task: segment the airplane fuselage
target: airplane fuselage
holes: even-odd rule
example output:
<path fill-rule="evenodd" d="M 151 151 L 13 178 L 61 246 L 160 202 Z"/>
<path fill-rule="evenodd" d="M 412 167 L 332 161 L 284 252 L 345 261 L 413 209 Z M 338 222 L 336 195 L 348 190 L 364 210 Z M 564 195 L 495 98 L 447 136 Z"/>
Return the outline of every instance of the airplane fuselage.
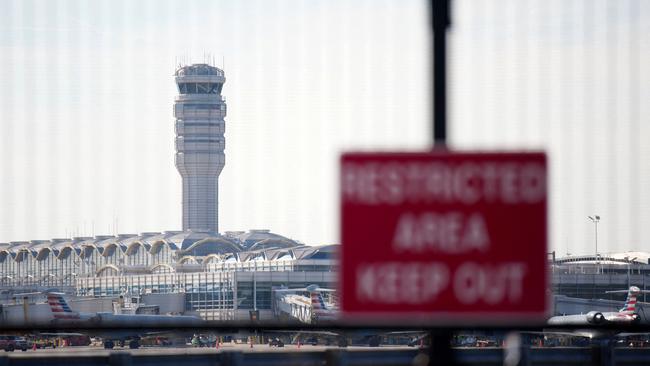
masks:
<path fill-rule="evenodd" d="M 582 314 L 559 316 L 551 317 L 547 322 L 548 325 L 593 325 L 591 326 L 609 324 L 633 324 L 639 321 L 638 315 L 634 313 L 631 314 L 618 312 L 597 312 L 593 311 L 586 314 Z"/>

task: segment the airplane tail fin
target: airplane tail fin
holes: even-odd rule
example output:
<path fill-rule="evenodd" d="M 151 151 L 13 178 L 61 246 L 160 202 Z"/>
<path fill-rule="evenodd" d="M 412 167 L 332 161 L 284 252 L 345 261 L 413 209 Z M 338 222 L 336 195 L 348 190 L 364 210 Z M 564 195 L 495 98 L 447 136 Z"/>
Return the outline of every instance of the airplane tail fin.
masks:
<path fill-rule="evenodd" d="M 63 297 L 63 293 L 49 292 L 47 294 L 47 301 L 49 305 L 55 319 L 80 319 L 80 313 L 71 310 L 71 309 Z"/>
<path fill-rule="evenodd" d="M 324 310 L 328 310 L 320 292 L 312 292 L 310 293 L 312 309 L 317 313 L 320 311 Z"/>
<path fill-rule="evenodd" d="M 619 310 L 619 313 L 632 314 L 636 312 L 637 297 L 640 292 L 641 292 L 639 288 L 635 286 L 631 286 L 628 291 L 628 293 L 626 301 L 624 307 Z"/>
<path fill-rule="evenodd" d="M 328 321 L 335 320 L 337 317 L 338 310 L 336 306 L 330 303 L 325 302 L 320 291 L 310 291 L 311 304 L 312 308 L 312 321 Z"/>

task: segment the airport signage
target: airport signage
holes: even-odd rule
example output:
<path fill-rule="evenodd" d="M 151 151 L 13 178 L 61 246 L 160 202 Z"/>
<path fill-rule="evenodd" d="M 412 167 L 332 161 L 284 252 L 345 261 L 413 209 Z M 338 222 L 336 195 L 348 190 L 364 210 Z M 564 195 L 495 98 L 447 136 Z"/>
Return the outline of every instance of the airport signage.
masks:
<path fill-rule="evenodd" d="M 547 169 L 545 153 L 465 153 L 437 151 L 424 153 L 347 153 L 341 157 L 341 254 L 340 308 L 342 320 L 363 323 L 377 323 L 447 325 L 510 325 L 541 322 L 546 319 L 548 306 L 547 247 Z"/>

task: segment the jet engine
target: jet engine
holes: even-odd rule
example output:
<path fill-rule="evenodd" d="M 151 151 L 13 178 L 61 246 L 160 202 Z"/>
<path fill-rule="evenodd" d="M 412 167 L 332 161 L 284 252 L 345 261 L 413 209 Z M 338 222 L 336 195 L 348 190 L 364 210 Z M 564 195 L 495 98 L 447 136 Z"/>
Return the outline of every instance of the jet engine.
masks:
<path fill-rule="evenodd" d="M 595 311 L 592 311 L 588 313 L 587 312 L 586 317 L 588 322 L 594 324 L 602 324 L 605 320 L 605 318 L 603 314 L 599 312 Z"/>

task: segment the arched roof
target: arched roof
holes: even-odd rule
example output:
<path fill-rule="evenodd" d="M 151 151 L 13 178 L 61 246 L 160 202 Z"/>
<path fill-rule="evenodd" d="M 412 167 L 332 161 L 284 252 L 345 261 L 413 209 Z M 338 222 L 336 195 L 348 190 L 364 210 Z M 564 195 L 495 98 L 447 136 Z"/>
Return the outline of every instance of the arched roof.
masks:
<path fill-rule="evenodd" d="M 264 260 L 275 260 L 279 258 L 306 259 L 330 259 L 336 255 L 336 245 L 314 247 L 301 245 L 295 241 L 266 230 L 251 230 L 247 232 L 228 232 L 224 235 L 207 231 L 181 231 L 147 232 L 139 234 L 101 235 L 93 237 L 77 237 L 70 239 L 62 239 L 58 238 L 49 240 L 18 241 L 7 243 L 0 243 L 0 261 L 10 258 L 19 262 L 30 256 L 39 260 L 44 260 L 52 256 L 60 260 L 65 259 L 72 255 L 79 257 L 90 256 L 95 249 L 104 257 L 114 255 L 116 250 L 127 255 L 134 254 L 140 246 L 151 254 L 156 254 L 166 245 L 173 251 L 180 250 L 179 255 L 205 258 L 205 262 L 232 261 L 242 261 L 264 258 Z"/>
<path fill-rule="evenodd" d="M 51 248 L 60 250 L 65 247 L 71 247 L 73 244 L 73 242 L 67 239 L 55 239 L 55 241 L 52 241 L 52 243 Z"/>
<path fill-rule="evenodd" d="M 266 257 L 263 251 L 254 251 L 256 252 L 249 251 L 245 251 L 247 252 L 243 252 L 239 253 L 239 261 L 242 262 L 250 261 L 255 260 L 266 260 Z"/>
<path fill-rule="evenodd" d="M 221 261 L 224 257 L 224 255 L 216 254 L 210 254 L 204 258 L 203 263 L 212 263 Z"/>
<path fill-rule="evenodd" d="M 92 243 L 84 243 L 81 247 L 81 252 L 80 250 L 79 256 L 82 258 L 87 258 L 92 255 L 92 252 L 99 249 Z"/>
<path fill-rule="evenodd" d="M 110 242 L 102 246 L 103 249 L 101 253 L 102 256 L 106 257 L 110 256 L 114 254 L 116 250 L 120 250 L 118 244 L 114 242 Z"/>
<path fill-rule="evenodd" d="M 253 229 L 241 234 L 235 237 L 240 241 L 242 248 L 249 250 L 264 249 L 262 248 L 253 248 L 256 244 L 262 242 L 267 243 L 271 243 L 275 242 L 280 243 L 285 243 L 280 245 L 287 245 L 292 242 L 294 246 L 298 244 L 294 241 L 283 236 L 270 232 L 270 230 L 262 229 Z"/>
<path fill-rule="evenodd" d="M 170 235 L 164 232 L 163 233 L 159 232 L 147 232 L 145 233 L 141 233 L 140 236 L 140 241 L 145 244 L 151 246 L 155 243 L 160 242 L 164 242 L 165 238 L 172 235 Z"/>
<path fill-rule="evenodd" d="M 21 262 L 27 259 L 28 256 L 30 256 L 30 252 L 25 248 L 18 250 L 14 259 L 17 262 Z"/>
<path fill-rule="evenodd" d="M 132 255 L 137 252 L 140 248 L 145 249 L 143 250 L 148 251 L 151 246 L 150 244 L 144 243 L 142 241 L 136 240 L 137 241 L 133 241 L 127 246 L 127 250 L 125 252 L 126 255 Z"/>
<path fill-rule="evenodd" d="M 49 240 L 34 240 L 30 241 L 31 245 L 30 248 L 36 251 L 36 252 L 40 252 L 41 249 L 50 247 L 51 245 L 51 241 Z"/>
<path fill-rule="evenodd" d="M 193 263 L 195 264 L 199 262 L 198 261 L 194 256 L 185 256 L 179 260 L 179 262 L 180 264 Z"/>
<path fill-rule="evenodd" d="M 59 254 L 57 255 L 57 259 L 64 259 L 68 258 L 71 254 L 75 252 L 73 249 L 73 247 L 68 245 L 61 248 Z"/>
<path fill-rule="evenodd" d="M 166 246 L 171 249 L 174 249 L 169 243 L 163 240 L 157 240 L 151 244 L 151 246 L 150 251 L 149 249 L 150 254 L 157 254 L 164 247 L 162 246 Z"/>
<path fill-rule="evenodd" d="M 94 250 L 106 257 L 114 254 L 114 250 L 119 250 L 123 253 L 132 254 L 140 245 L 152 254 L 157 253 L 166 244 L 172 251 L 180 248 L 174 243 L 166 239 L 184 234 L 185 237 L 191 236 L 192 232 L 167 231 L 162 233 L 156 232 L 147 232 L 138 234 L 100 235 L 93 237 L 75 237 L 71 239 L 63 239 L 59 238 L 48 240 L 16 241 L 8 243 L 0 243 L 0 252 L 3 251 L 19 261 L 23 260 L 25 255 L 20 252 L 26 253 L 42 261 L 52 254 L 58 259 L 65 259 L 72 253 L 79 257 L 89 256 Z M 194 238 L 193 242 L 203 237 Z"/>
<path fill-rule="evenodd" d="M 292 249 L 295 259 L 335 259 L 338 249 L 339 245 L 325 245 L 323 246 L 304 246 Z"/>
<path fill-rule="evenodd" d="M 271 249 L 266 251 L 266 255 L 269 260 L 276 260 L 280 258 L 287 257 L 287 256 L 292 259 L 293 259 L 293 255 L 291 250 L 287 249 Z"/>
<path fill-rule="evenodd" d="M 155 270 L 159 268 L 168 268 L 171 272 L 175 272 L 175 270 L 173 266 L 169 264 L 165 263 L 158 263 L 160 264 L 156 264 L 150 267 L 150 270 L 153 274 Z"/>
<path fill-rule="evenodd" d="M 108 264 L 103 266 L 96 271 L 96 275 L 99 276 L 100 276 L 105 272 L 109 270 L 115 271 L 119 273 L 120 272 L 119 268 L 115 265 L 111 264 Z"/>
<path fill-rule="evenodd" d="M 107 247 L 112 246 L 117 246 L 117 237 L 116 237 L 112 235 L 100 235 L 102 236 L 97 236 L 95 237 L 96 239 L 94 243 L 102 255 L 104 255 L 104 252 Z"/>
<path fill-rule="evenodd" d="M 49 248 L 46 247 L 41 249 L 40 250 L 37 255 L 36 259 L 40 261 L 45 259 L 49 256 L 53 249 Z"/>
<path fill-rule="evenodd" d="M 207 238 L 222 238 L 225 240 L 221 235 L 215 232 L 205 231 L 186 231 L 177 233 L 166 238 L 167 242 L 174 245 L 177 249 L 186 250 L 190 247 L 197 242 Z"/>
<path fill-rule="evenodd" d="M 252 251 L 257 250 L 267 249 L 290 248 L 295 247 L 300 245 L 296 242 L 286 238 L 268 238 L 259 241 L 250 246 L 248 249 Z"/>
<path fill-rule="evenodd" d="M 6 249 L 11 253 L 17 254 L 27 249 L 33 245 L 26 241 L 14 241 L 9 243 L 9 247 Z"/>
<path fill-rule="evenodd" d="M 220 237 L 208 237 L 194 243 L 182 252 L 189 253 L 196 256 L 205 256 L 212 254 L 235 253 L 241 251 L 241 247 L 238 245 L 228 240 L 226 240 Z"/>

